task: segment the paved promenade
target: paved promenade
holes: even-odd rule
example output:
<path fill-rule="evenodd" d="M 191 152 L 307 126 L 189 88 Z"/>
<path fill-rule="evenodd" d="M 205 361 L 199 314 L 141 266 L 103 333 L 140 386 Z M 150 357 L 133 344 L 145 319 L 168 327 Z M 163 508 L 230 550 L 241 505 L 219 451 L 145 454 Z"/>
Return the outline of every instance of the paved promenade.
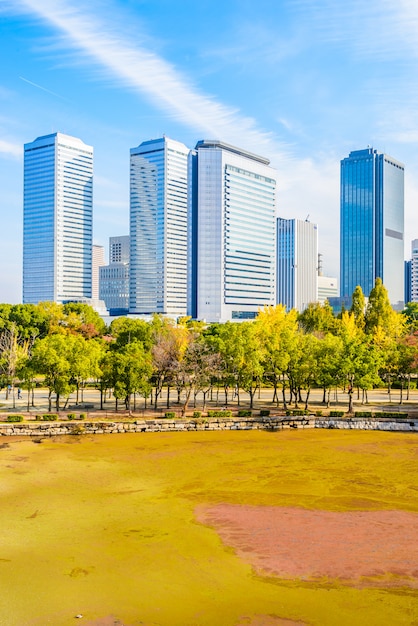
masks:
<path fill-rule="evenodd" d="M 355 411 L 370 410 L 380 410 L 418 413 L 418 390 L 412 390 L 409 395 L 409 400 L 404 390 L 402 404 L 400 404 L 400 390 L 394 390 L 391 394 L 391 403 L 387 389 L 378 389 L 368 392 L 368 404 L 362 404 L 355 391 L 353 398 Z M 100 412 L 101 416 L 113 415 L 115 411 L 115 400 L 112 394 L 108 394 L 102 410 L 100 410 L 100 391 L 93 389 L 86 389 L 77 404 L 75 393 L 71 394 L 64 409 L 66 398 L 61 399 L 60 410 L 65 412 L 80 411 L 90 414 Z M 165 390 L 161 399 L 159 398 L 157 411 L 154 411 L 148 400 L 146 409 L 143 397 L 138 396 L 132 403 L 132 413 L 139 416 L 163 416 L 167 408 L 167 398 Z M 0 412 L 27 412 L 28 402 L 27 392 L 22 390 L 22 397 L 18 399 L 18 392 L 16 388 L 14 400 L 10 395 L 7 400 L 5 390 L 0 391 Z M 256 395 L 253 411 L 257 412 L 261 409 L 269 409 L 273 414 L 277 406 L 272 403 L 273 389 L 263 389 Z M 34 395 L 34 407 L 30 403 L 29 412 L 34 414 L 48 411 L 48 390 L 44 388 L 37 388 Z M 332 391 L 330 409 L 348 410 L 348 394 L 341 389 L 336 393 Z M 326 410 L 326 405 L 322 404 L 322 390 L 315 389 L 310 392 L 309 403 L 309 409 L 313 412 L 320 410 Z M 227 408 L 234 411 L 249 408 L 249 395 L 241 390 L 239 401 L 236 397 L 228 402 Z M 206 409 L 218 409 L 226 407 L 224 390 L 220 389 L 218 394 L 214 391 L 211 399 L 206 405 Z M 178 404 L 176 391 L 171 390 L 169 410 L 181 415 L 182 404 Z M 202 396 L 198 395 L 195 408 L 193 398 L 189 403 L 187 414 L 191 414 L 195 410 L 202 410 Z M 126 413 L 124 403 L 119 401 L 118 414 Z M 55 413 L 55 396 L 53 396 L 51 410 Z M 280 401 L 279 409 L 284 407 Z M 304 406 L 302 402 L 300 409 Z"/>

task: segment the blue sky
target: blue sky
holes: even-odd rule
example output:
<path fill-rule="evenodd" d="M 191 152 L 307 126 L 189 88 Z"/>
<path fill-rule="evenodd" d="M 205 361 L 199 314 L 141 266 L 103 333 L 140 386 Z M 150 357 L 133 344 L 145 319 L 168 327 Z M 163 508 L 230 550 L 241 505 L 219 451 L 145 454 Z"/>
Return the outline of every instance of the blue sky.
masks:
<path fill-rule="evenodd" d="M 348 3 L 330 0 L 93 0 L 89 3 L 69 0 L 0 0 L 0 213 L 3 232 L 0 242 L 0 302 L 21 302 L 23 144 L 45 134 L 59 131 L 78 137 L 95 149 L 94 218 L 94 242 L 107 246 L 109 236 L 129 233 L 129 148 L 164 134 L 193 147 L 199 139 L 219 139 L 268 157 L 278 172 L 278 216 L 308 219 L 317 224 L 325 274 L 339 276 L 339 162 L 352 150 L 372 146 L 405 163 L 405 254 L 409 257 L 411 239 L 418 238 L 418 3 L 414 0 L 352 0 Z"/>

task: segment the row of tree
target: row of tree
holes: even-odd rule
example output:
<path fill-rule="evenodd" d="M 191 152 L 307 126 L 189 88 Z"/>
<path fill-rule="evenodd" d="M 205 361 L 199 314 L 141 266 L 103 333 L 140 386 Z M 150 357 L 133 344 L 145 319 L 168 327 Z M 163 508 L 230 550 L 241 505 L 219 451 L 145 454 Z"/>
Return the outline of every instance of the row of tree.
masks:
<path fill-rule="evenodd" d="M 192 399 L 194 406 L 199 395 L 204 408 L 210 394 L 223 390 L 223 404 L 228 404 L 234 395 L 240 403 L 242 390 L 248 394 L 251 409 L 258 389 L 265 384 L 272 388 L 272 401 L 285 407 L 291 404 L 308 406 L 310 390 L 313 386 L 323 388 L 323 402 L 329 405 L 331 390 L 343 387 L 348 392 L 350 412 L 355 389 L 367 402 L 367 391 L 385 381 L 390 392 L 393 381 L 400 381 L 401 392 L 418 369 L 417 306 L 410 303 L 402 313 L 395 312 L 389 303 L 387 291 L 378 278 L 366 305 L 360 287 L 353 293 L 351 309 L 336 317 L 328 304 L 312 304 L 300 315 L 294 310 L 287 312 L 282 305 L 262 309 L 254 321 L 208 325 L 185 318 L 174 321 L 155 315 L 149 323 L 141 319 L 117 318 L 108 329 L 94 310 L 83 304 L 0 305 L 0 384 L 13 394 L 17 384 L 28 391 L 28 411 L 33 399 L 33 390 L 40 377 L 49 390 L 50 410 L 54 398 L 57 411 L 74 391 L 78 402 L 83 400 L 83 389 L 88 381 L 94 381 L 100 390 L 102 408 L 109 391 L 131 411 L 138 395 L 157 408 L 164 388 L 168 407 L 173 393 L 185 412 Z"/>

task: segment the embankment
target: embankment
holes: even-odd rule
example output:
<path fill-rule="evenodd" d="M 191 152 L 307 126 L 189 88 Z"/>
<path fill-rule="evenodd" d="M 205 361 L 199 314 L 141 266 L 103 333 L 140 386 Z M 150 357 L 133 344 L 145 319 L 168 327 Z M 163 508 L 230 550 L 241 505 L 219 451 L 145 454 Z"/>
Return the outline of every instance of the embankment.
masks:
<path fill-rule="evenodd" d="M 408 418 L 335 418 L 310 416 L 302 417 L 278 417 L 220 418 L 180 419 L 149 419 L 118 422 L 114 421 L 52 422 L 4 423 L 0 424 L 0 436 L 24 436 L 45 437 L 65 435 L 134 433 L 188 431 L 221 431 L 244 430 L 259 430 L 276 431 L 286 429 L 303 429 L 310 428 L 372 430 L 411 432 L 418 432 L 418 417 Z"/>

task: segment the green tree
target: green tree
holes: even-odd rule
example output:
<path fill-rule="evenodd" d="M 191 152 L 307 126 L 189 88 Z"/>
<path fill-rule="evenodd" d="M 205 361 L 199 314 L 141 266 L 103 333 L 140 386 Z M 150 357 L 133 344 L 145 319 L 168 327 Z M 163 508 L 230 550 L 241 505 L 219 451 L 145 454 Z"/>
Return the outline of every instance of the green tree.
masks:
<path fill-rule="evenodd" d="M 399 313 L 394 311 L 390 303 L 388 293 L 380 278 L 376 278 L 375 285 L 370 293 L 365 316 L 365 329 L 368 334 L 373 334 L 379 327 L 385 331 L 389 336 L 398 337 L 405 333 L 405 318 Z"/>
<path fill-rule="evenodd" d="M 326 300 L 324 304 L 316 303 L 310 303 L 304 311 L 299 314 L 298 320 L 301 329 L 306 333 L 334 332 L 336 325 L 336 320 L 332 308 Z"/>
<path fill-rule="evenodd" d="M 342 341 L 341 366 L 341 378 L 347 388 L 349 402 L 348 410 L 351 414 L 353 410 L 353 399 L 354 389 L 359 377 L 364 357 L 365 336 L 363 331 L 357 324 L 354 314 L 346 311 L 342 315 L 340 324 L 338 334 Z"/>
<path fill-rule="evenodd" d="M 68 396 L 75 388 L 74 378 L 72 370 L 72 356 L 74 349 L 75 337 L 71 335 L 66 336 L 60 333 L 54 333 L 36 341 L 33 347 L 32 354 L 31 365 L 37 373 L 43 375 L 45 379 L 45 383 L 49 390 L 49 410 L 51 410 L 52 402 L 52 394 L 56 393 L 56 410 L 60 411 L 60 398 L 63 396 Z"/>
<path fill-rule="evenodd" d="M 239 344 L 242 348 L 242 352 L 236 362 L 238 378 L 238 387 L 243 389 L 250 395 L 250 410 L 254 405 L 254 400 L 255 394 L 260 385 L 261 380 L 264 372 L 263 362 L 265 361 L 264 356 L 264 348 L 263 344 L 260 340 L 259 327 L 256 323 L 251 321 L 242 323 L 237 325 Z"/>
<path fill-rule="evenodd" d="M 365 299 L 364 294 L 362 288 L 358 285 L 354 290 L 352 296 L 352 303 L 350 311 L 354 316 L 357 326 L 363 329 L 365 326 Z"/>
<path fill-rule="evenodd" d="M 273 385 L 273 401 L 279 406 L 279 395 L 278 391 L 280 383 L 282 384 L 282 394 L 284 407 L 286 408 L 286 395 L 285 391 L 287 382 L 287 368 L 290 360 L 290 356 L 295 347 L 297 339 L 297 320 L 298 314 L 295 308 L 286 314 L 286 308 L 282 305 L 278 305 L 274 307 L 265 307 L 260 311 L 255 323 L 259 328 L 259 333 L 260 341 L 263 347 L 263 364 L 264 378 Z"/>
<path fill-rule="evenodd" d="M 323 390 L 323 403 L 330 407 L 330 396 L 332 388 L 336 388 L 344 382 L 341 375 L 341 364 L 343 344 L 340 337 L 327 332 L 321 339 L 318 345 L 317 358 L 317 365 L 316 382 Z"/>
<path fill-rule="evenodd" d="M 18 333 L 15 322 L 11 322 L 8 328 L 3 328 L 0 333 L 0 372 L 2 383 L 8 385 L 6 395 L 7 399 L 9 396 L 9 385 L 13 403 L 13 408 L 15 408 L 15 386 L 18 372 L 27 362 L 32 344 L 31 340 L 22 338 Z"/>
<path fill-rule="evenodd" d="M 151 386 L 150 380 L 152 373 L 152 360 L 150 352 L 146 350 L 142 342 L 134 340 L 117 349 L 109 351 L 105 358 L 108 363 L 110 371 L 110 377 L 113 384 L 113 388 L 114 394 L 117 399 L 123 399 L 127 410 L 131 413 L 132 409 L 131 403 L 132 395 L 138 393 L 146 397 L 150 394 Z"/>
<path fill-rule="evenodd" d="M 320 341 L 314 334 L 310 334 L 298 333 L 295 347 L 290 356 L 287 372 L 290 388 L 290 403 L 294 398 L 295 407 L 298 408 L 298 403 L 302 401 L 301 393 L 302 389 L 306 390 L 305 403 L 305 409 L 308 408 L 309 397 L 312 384 L 317 376 L 318 364 L 318 349 Z"/>
<path fill-rule="evenodd" d="M 97 312 L 90 305 L 83 303 L 71 302 L 64 304 L 62 308 L 64 316 L 63 325 L 71 332 L 80 334 L 89 339 L 93 337 L 102 336 L 106 330 L 106 326 L 103 320 Z"/>
<path fill-rule="evenodd" d="M 152 328 L 151 324 L 141 319 L 137 319 L 121 317 L 112 321 L 110 328 L 110 334 L 114 339 L 117 346 L 123 346 L 135 340 L 142 342 L 147 349 L 151 349 L 153 341 L 152 336 Z"/>

